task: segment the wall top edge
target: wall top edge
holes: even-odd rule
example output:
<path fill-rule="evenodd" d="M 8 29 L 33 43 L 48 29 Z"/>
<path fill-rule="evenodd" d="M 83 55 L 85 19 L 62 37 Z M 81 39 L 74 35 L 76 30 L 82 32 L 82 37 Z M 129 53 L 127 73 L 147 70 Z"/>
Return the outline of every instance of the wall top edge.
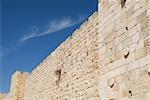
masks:
<path fill-rule="evenodd" d="M 13 75 L 18 74 L 29 74 L 31 73 L 27 72 L 17 70 Z"/>
<path fill-rule="evenodd" d="M 41 63 L 37 65 L 35 69 L 32 69 L 34 70 L 30 73 L 32 73 L 39 69 L 39 66 L 40 68 L 42 64 L 47 60 L 55 55 L 58 51 L 62 49 L 64 45 L 71 41 L 71 39 L 74 35 L 80 31 L 89 24 L 89 22 L 95 18 L 96 18 L 96 17 L 98 14 L 98 12 L 96 11 L 90 15 L 80 26 L 80 27 L 75 30 L 72 34 L 73 35 L 71 35 L 65 40 L 52 52 L 43 60 L 42 61 Z M 37 69 L 37 67 L 38 67 L 38 68 Z"/>

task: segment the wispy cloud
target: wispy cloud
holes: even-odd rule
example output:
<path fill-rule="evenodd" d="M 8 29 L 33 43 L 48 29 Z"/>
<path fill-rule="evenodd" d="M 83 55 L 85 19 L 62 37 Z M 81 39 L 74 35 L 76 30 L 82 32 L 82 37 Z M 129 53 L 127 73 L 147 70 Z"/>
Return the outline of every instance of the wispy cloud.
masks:
<path fill-rule="evenodd" d="M 42 28 L 38 27 L 33 27 L 31 33 L 28 34 L 19 39 L 19 42 L 23 42 L 33 38 L 44 36 L 55 32 L 61 31 L 68 28 L 78 24 L 83 21 L 86 17 L 81 16 L 77 19 L 68 18 L 64 18 L 60 20 L 54 20 L 50 21 L 48 28 L 46 29 L 42 32 L 38 31 Z"/>
<path fill-rule="evenodd" d="M 32 26 L 31 29 L 31 31 L 23 36 L 14 43 L 11 45 L 7 47 L 2 47 L 0 44 L 0 64 L 1 62 L 3 57 L 10 52 L 14 51 L 25 43 L 26 40 L 27 42 L 27 40 L 35 38 L 40 37 L 51 34 L 52 33 L 58 32 L 73 26 L 78 24 L 80 23 L 88 17 L 86 16 L 80 16 L 76 19 L 70 18 L 65 18 L 58 20 L 56 20 L 56 19 L 49 22 L 47 26 L 47 28 L 43 29 L 43 27 L 36 26 Z M 42 30 L 44 31 L 41 31 Z"/>
<path fill-rule="evenodd" d="M 30 33 L 28 35 L 24 35 L 23 37 L 18 40 L 20 41 L 25 41 L 36 36 L 39 30 L 39 28 L 35 26 L 33 26 Z"/>

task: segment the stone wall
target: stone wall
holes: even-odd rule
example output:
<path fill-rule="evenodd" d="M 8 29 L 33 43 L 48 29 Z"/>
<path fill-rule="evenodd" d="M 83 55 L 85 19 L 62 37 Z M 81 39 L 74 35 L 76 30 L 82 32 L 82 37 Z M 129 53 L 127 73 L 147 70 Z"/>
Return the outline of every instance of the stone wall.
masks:
<path fill-rule="evenodd" d="M 42 62 L 34 69 L 28 77 L 26 82 L 25 89 L 22 89 L 24 94 L 24 100 L 149 100 L 150 98 L 150 37 L 150 0 L 101 0 L 99 4 L 99 11 L 92 14 L 88 20 L 86 21 L 65 41 L 53 52 Z"/>
<path fill-rule="evenodd" d="M 14 100 L 24 100 L 24 96 L 25 90 L 26 81 L 29 75 L 29 73 L 22 72 L 16 71 L 12 76 L 11 84 L 10 95 L 11 99 Z"/>
<path fill-rule="evenodd" d="M 96 81 L 94 71 L 98 66 L 98 42 L 97 44 L 98 38 L 98 13 L 96 12 L 87 20 L 89 21 L 84 22 L 79 29 L 78 29 L 63 43 L 49 56 L 32 72 L 28 80 L 27 85 L 26 91 L 25 100 L 34 100 L 38 99 L 45 100 L 60 100 L 87 99 L 91 99 L 95 100 L 98 99 L 98 91 L 96 87 L 95 88 Z"/>
<path fill-rule="evenodd" d="M 29 75 L 29 73 L 25 72 L 21 72 L 17 71 L 12 75 L 11 82 L 11 86 L 10 91 L 7 95 L 5 94 L 0 94 L 0 100 L 24 100 L 25 89 L 26 81 Z"/>
<path fill-rule="evenodd" d="M 123 0 L 121 1 L 126 1 L 124 6 L 119 4 L 121 4 L 120 0 L 110 0 L 107 2 L 106 0 L 101 2 L 100 9 L 99 17 L 100 21 L 99 36 L 99 58 L 100 56 L 99 63 L 99 67 L 100 67 L 98 71 L 99 81 L 99 93 L 101 100 L 150 100 L 150 44 L 150 0 Z"/>

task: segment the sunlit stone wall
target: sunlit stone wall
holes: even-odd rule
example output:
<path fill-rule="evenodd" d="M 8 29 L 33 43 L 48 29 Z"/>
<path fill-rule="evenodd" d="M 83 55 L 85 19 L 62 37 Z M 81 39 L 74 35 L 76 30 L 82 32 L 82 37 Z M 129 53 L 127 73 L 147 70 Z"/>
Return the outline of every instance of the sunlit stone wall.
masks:
<path fill-rule="evenodd" d="M 28 80 L 27 85 L 26 91 L 25 100 L 34 100 L 38 99 L 43 100 L 68 100 L 91 99 L 95 100 L 99 98 L 96 80 L 97 80 L 95 76 L 95 70 L 98 69 L 98 42 L 97 44 L 98 38 L 98 29 L 99 25 L 98 20 L 98 13 L 96 12 L 87 20 L 89 21 L 84 22 L 79 29 L 78 29 L 64 42 L 49 56 L 32 72 Z"/>
<path fill-rule="evenodd" d="M 99 88 L 98 86 L 99 92 L 100 100 L 150 100 L 150 0 L 101 0 L 101 4 L 99 6 L 99 19 L 100 23 L 99 30 L 99 43 L 98 41 L 99 47 L 99 68 L 98 72 L 99 82 Z"/>
<path fill-rule="evenodd" d="M 93 13 L 80 27 L 53 52 L 38 65 L 30 74 L 26 80 L 23 90 L 24 95 L 22 95 L 25 100 L 150 100 L 150 0 L 100 0 L 98 12 Z M 18 100 L 24 100 L 20 98 L 19 98 Z"/>

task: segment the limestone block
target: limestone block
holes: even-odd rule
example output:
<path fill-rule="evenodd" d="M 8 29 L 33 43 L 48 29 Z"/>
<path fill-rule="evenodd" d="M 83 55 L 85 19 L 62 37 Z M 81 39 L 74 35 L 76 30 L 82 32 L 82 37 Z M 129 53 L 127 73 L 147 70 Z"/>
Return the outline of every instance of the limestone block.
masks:
<path fill-rule="evenodd" d="M 43 61 L 38 66 L 30 75 L 26 82 L 24 80 L 25 77 L 18 76 L 17 78 L 22 81 L 14 81 L 19 83 L 14 87 L 18 89 L 15 92 L 14 95 L 21 99 L 24 96 L 20 90 L 24 90 L 23 93 L 25 93 L 25 100 L 100 100 L 98 99 L 105 100 L 149 100 L 150 85 L 149 70 L 150 59 L 149 38 L 149 25 L 148 21 L 149 15 L 149 9 L 148 5 L 150 4 L 148 0 L 127 0 L 123 8 L 120 0 L 116 0 L 112 2 L 112 0 L 101 0 L 102 3 L 98 12 L 94 14 L 84 23 L 74 33 L 51 54 Z M 62 70 L 59 84 L 57 84 L 58 77 L 54 72 L 59 69 L 62 68 Z M 15 94 L 21 94 L 21 96 Z"/>
<path fill-rule="evenodd" d="M 147 50 L 144 46 L 143 48 L 139 48 L 141 49 L 136 50 L 135 55 L 135 59 L 138 59 L 143 57 L 146 56 L 147 52 L 146 50 Z"/>

